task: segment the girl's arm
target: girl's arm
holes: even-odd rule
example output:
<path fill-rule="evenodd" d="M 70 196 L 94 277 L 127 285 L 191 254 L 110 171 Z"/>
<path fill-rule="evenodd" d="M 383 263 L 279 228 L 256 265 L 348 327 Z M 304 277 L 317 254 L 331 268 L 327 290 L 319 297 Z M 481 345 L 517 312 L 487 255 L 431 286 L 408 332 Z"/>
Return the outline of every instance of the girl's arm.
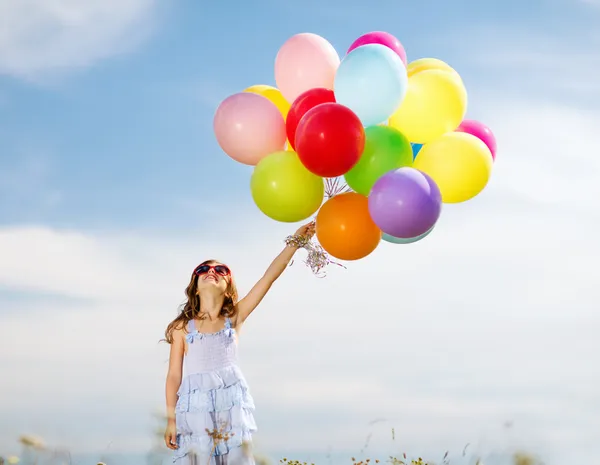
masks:
<path fill-rule="evenodd" d="M 286 245 L 282 252 L 274 259 L 262 277 L 245 297 L 238 302 L 238 314 L 236 324 L 239 325 L 243 323 L 252 312 L 259 304 L 270 289 L 272 285 L 288 266 L 298 248 L 293 245 Z M 306 236 L 310 238 L 314 235 L 315 229 L 314 223 L 310 223 L 298 229 L 296 235 Z"/>
<path fill-rule="evenodd" d="M 166 381 L 166 387 L 167 427 L 165 434 L 165 441 L 167 446 L 172 449 L 176 449 L 175 442 L 176 438 L 175 409 L 178 398 L 177 393 L 182 380 L 182 373 L 183 359 L 185 348 L 185 338 L 183 330 L 176 330 L 173 335 L 173 341 L 171 345 L 168 371 Z"/>

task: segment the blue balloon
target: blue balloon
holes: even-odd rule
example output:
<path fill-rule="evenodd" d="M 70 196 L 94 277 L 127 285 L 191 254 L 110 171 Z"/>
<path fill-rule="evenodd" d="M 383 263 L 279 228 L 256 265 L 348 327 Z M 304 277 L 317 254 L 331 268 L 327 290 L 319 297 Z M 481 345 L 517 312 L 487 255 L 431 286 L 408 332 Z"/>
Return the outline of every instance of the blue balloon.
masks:
<path fill-rule="evenodd" d="M 408 85 L 407 71 L 400 57 L 388 47 L 378 44 L 367 44 L 352 50 L 342 61 L 336 73 L 334 83 L 334 91 L 336 102 L 350 108 L 359 118 L 365 127 L 382 123 L 392 116 L 403 100 L 406 94 Z"/>
<path fill-rule="evenodd" d="M 424 233 L 418 236 L 411 238 L 400 238 L 396 237 L 383 233 L 382 239 L 387 242 L 395 244 L 408 244 L 416 242 L 424 238 L 430 234 L 434 230 L 435 225 Z"/>
<path fill-rule="evenodd" d="M 423 144 L 415 143 L 411 143 L 411 144 L 413 151 L 413 160 L 416 159 L 417 156 L 419 152 L 423 146 Z"/>

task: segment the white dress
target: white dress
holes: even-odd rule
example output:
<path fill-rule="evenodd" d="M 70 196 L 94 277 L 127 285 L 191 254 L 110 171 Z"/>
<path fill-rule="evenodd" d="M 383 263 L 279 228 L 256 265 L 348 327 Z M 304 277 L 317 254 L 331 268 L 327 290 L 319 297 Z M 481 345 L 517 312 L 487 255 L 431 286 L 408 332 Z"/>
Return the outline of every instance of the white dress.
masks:
<path fill-rule="evenodd" d="M 254 402 L 251 396 L 245 379 L 238 365 L 236 331 L 227 317 L 224 329 L 215 333 L 201 333 L 197 331 L 193 320 L 189 322 L 186 338 L 188 345 L 183 364 L 183 377 L 178 393 L 178 399 L 175 410 L 176 416 L 177 438 L 178 449 L 174 451 L 173 463 L 180 465 L 254 465 L 254 460 L 250 451 L 242 445 L 251 444 L 252 433 L 256 431 L 256 424 L 254 418 Z M 220 440 L 214 433 L 219 433 L 224 436 Z"/>

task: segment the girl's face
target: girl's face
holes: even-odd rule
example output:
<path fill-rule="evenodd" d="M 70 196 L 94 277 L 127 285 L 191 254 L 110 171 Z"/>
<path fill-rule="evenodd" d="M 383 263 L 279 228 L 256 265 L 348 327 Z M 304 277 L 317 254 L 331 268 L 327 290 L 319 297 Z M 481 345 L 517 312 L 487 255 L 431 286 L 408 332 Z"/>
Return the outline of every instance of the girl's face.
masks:
<path fill-rule="evenodd" d="M 209 262 L 199 265 L 194 272 L 197 277 L 197 288 L 199 293 L 202 290 L 210 288 L 215 290 L 219 290 L 224 294 L 230 281 L 231 273 L 227 266 L 218 262 Z"/>

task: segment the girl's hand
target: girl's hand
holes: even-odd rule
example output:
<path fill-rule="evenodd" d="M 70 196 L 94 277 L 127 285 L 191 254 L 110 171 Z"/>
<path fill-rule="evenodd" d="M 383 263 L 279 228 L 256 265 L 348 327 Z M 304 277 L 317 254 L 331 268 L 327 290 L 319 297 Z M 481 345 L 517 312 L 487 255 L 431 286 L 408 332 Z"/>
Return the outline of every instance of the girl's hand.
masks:
<path fill-rule="evenodd" d="M 174 450 L 178 449 L 177 442 L 177 435 L 176 426 L 174 422 L 168 422 L 164 435 L 165 445 L 170 449 Z"/>
<path fill-rule="evenodd" d="M 309 223 L 302 226 L 296 231 L 295 235 L 298 235 L 303 236 L 308 238 L 312 238 L 315 233 L 315 228 L 316 224 L 315 221 L 313 221 Z"/>

